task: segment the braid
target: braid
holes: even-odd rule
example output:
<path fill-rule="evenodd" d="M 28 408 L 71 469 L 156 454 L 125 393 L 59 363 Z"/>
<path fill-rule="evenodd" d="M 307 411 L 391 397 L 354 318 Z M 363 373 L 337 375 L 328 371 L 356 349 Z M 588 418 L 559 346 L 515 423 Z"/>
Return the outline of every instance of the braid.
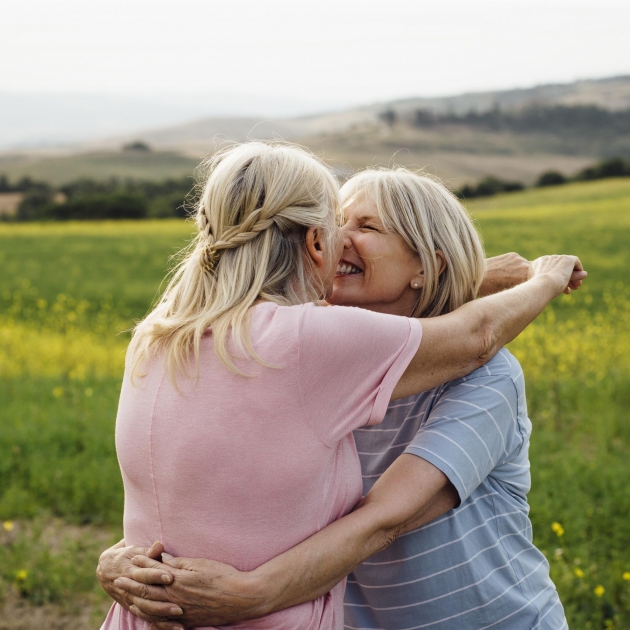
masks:
<path fill-rule="evenodd" d="M 210 224 L 203 206 L 200 206 L 197 217 L 200 234 L 204 238 L 205 242 L 200 252 L 200 265 L 207 273 L 212 273 L 217 262 L 218 254 L 214 248 L 214 236 L 212 232 Z"/>
<path fill-rule="evenodd" d="M 205 235 L 205 243 L 200 256 L 200 262 L 203 269 L 210 273 L 214 270 L 219 259 L 220 253 L 225 250 L 234 249 L 253 240 L 276 223 L 276 217 L 281 216 L 281 212 L 289 208 L 283 208 L 274 213 L 272 217 L 260 218 L 263 213 L 264 207 L 260 207 L 250 214 L 245 221 L 224 231 L 221 239 L 216 240 L 212 232 L 204 210 L 200 209 L 199 224 L 200 232 Z"/>

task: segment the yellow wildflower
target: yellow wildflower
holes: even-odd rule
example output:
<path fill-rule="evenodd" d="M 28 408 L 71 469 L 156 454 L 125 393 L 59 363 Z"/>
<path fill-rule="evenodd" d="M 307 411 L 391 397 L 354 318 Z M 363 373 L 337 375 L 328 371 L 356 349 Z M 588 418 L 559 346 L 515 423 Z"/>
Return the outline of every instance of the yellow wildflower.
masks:
<path fill-rule="evenodd" d="M 630 572 L 627 571 L 622 574 L 622 578 L 627 581 L 630 581 Z"/>
<path fill-rule="evenodd" d="M 19 581 L 24 581 L 26 580 L 28 576 L 28 572 L 23 569 L 16 572 L 16 580 Z"/>
<path fill-rule="evenodd" d="M 601 585 L 599 585 L 595 587 L 594 592 L 597 597 L 601 598 L 605 592 L 605 588 Z"/>
<path fill-rule="evenodd" d="M 14 529 L 14 524 L 12 521 L 8 520 L 3 522 L 3 527 L 5 531 L 10 532 Z"/>
<path fill-rule="evenodd" d="M 575 575 L 579 578 L 581 579 L 585 577 L 585 575 L 584 571 L 579 568 L 575 568 L 574 571 Z"/>
<path fill-rule="evenodd" d="M 57 398 L 61 397 L 63 395 L 64 391 L 65 390 L 61 387 L 56 387 L 52 390 L 53 396 L 55 396 Z"/>
<path fill-rule="evenodd" d="M 565 531 L 561 524 L 557 522 L 553 522 L 551 526 L 552 530 L 556 533 L 558 537 L 562 537 L 564 535 Z"/>

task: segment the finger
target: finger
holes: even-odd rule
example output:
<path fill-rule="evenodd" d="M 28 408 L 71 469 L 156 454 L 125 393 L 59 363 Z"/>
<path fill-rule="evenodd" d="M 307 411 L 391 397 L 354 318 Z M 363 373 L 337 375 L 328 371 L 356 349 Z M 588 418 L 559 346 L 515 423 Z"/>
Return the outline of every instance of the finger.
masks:
<path fill-rule="evenodd" d="M 144 613 L 135 605 L 131 605 L 129 609 L 134 615 L 150 623 L 155 623 L 161 621 L 161 619 L 150 616 Z"/>
<path fill-rule="evenodd" d="M 581 262 L 579 258 L 577 257 L 575 257 L 574 269 L 579 271 L 583 271 L 583 267 Z"/>
<path fill-rule="evenodd" d="M 190 569 L 195 559 L 180 557 L 174 557 L 167 553 L 163 553 L 162 558 L 163 564 L 173 567 L 181 569 Z"/>
<path fill-rule="evenodd" d="M 124 539 L 122 539 L 111 548 L 113 549 L 117 549 L 122 548 L 126 546 L 125 543 Z"/>
<path fill-rule="evenodd" d="M 158 601 L 168 602 L 170 601 L 164 587 L 147 585 L 128 578 L 119 578 L 114 582 L 115 586 L 128 594 L 147 599 Z"/>
<path fill-rule="evenodd" d="M 134 580 L 145 584 L 162 585 L 172 583 L 173 577 L 169 570 L 160 563 L 143 556 L 135 556 L 132 560 L 132 566 L 128 568 L 127 575 Z"/>
<path fill-rule="evenodd" d="M 148 616 L 160 618 L 158 620 L 166 620 L 165 617 L 181 616 L 183 614 L 183 610 L 178 606 L 170 602 L 160 602 L 149 600 L 134 596 L 131 596 L 131 600 L 133 604 L 140 612 Z M 154 619 L 150 621 L 158 621 Z"/>
<path fill-rule="evenodd" d="M 159 560 L 161 556 L 165 549 L 161 542 L 157 541 L 153 543 L 151 548 L 147 551 L 146 556 L 147 556 L 156 560 Z"/>

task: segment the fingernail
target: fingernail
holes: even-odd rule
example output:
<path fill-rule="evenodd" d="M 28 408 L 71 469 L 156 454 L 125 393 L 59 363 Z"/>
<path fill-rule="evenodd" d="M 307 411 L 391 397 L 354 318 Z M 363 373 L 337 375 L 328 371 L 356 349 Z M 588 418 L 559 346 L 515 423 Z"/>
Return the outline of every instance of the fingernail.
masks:
<path fill-rule="evenodd" d="M 167 559 L 170 560 L 173 558 L 170 554 L 163 552 L 162 555 L 162 557 Z"/>
<path fill-rule="evenodd" d="M 183 614 L 183 610 L 179 607 L 171 607 L 169 610 L 169 614 L 172 615 L 181 615 Z"/>
<path fill-rule="evenodd" d="M 134 613 L 134 614 L 140 611 L 139 610 L 136 605 L 131 605 L 130 607 L 130 611 Z"/>
<path fill-rule="evenodd" d="M 166 584 L 170 584 L 171 582 L 171 576 L 166 574 L 161 575 L 161 579 L 162 583 Z"/>
<path fill-rule="evenodd" d="M 122 580 L 119 578 L 117 578 L 114 582 L 115 585 L 119 587 L 122 585 Z"/>

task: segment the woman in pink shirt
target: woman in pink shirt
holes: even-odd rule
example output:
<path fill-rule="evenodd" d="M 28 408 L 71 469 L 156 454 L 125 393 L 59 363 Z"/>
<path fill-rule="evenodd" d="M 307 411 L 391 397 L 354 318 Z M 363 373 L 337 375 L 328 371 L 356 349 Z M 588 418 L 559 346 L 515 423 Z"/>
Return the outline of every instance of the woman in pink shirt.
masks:
<path fill-rule="evenodd" d="M 517 288 L 470 303 L 444 317 L 418 320 L 345 307 L 325 307 L 313 303 L 329 295 L 343 245 L 335 219 L 339 203 L 337 183 L 325 166 L 299 148 L 279 144 L 248 143 L 213 156 L 197 212 L 198 234 L 155 309 L 137 326 L 129 348 L 116 428 L 116 443 L 125 489 L 124 535 L 126 544 L 146 546 L 159 539 L 172 555 L 213 558 L 247 572 L 292 547 L 350 511 L 361 496 L 361 473 L 351 431 L 382 420 L 390 400 L 424 391 L 474 370 L 517 334 L 568 284 L 579 261 L 574 257 L 547 257 L 534 264 L 534 277 Z M 231 627 L 287 629 L 343 628 L 343 581 L 319 599 Z M 104 623 L 104 629 L 147 628 L 149 624 L 116 603 Z"/>

